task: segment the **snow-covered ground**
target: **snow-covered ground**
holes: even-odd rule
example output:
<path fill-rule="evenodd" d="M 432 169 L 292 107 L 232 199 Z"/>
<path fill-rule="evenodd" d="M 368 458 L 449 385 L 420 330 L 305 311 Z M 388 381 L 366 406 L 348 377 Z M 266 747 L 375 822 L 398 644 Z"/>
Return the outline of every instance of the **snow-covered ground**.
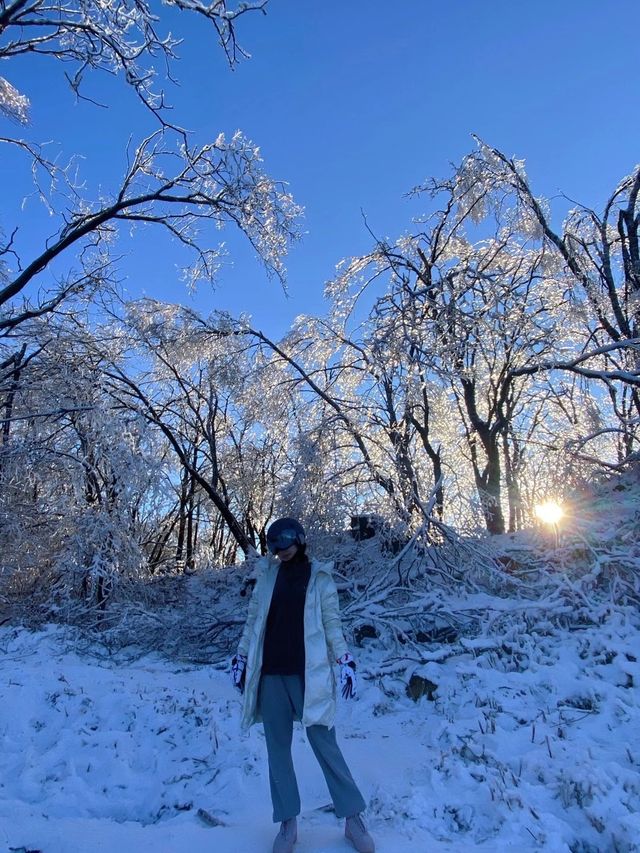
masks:
<path fill-rule="evenodd" d="M 436 684 L 435 701 L 410 699 L 403 688 L 411 669 L 399 675 L 374 645 L 359 650 L 361 687 L 358 701 L 340 704 L 337 730 L 348 762 L 369 803 L 368 821 L 379 852 L 552 850 L 579 853 L 640 850 L 640 741 L 638 627 L 624 611 L 615 611 L 601 624 L 570 631 L 543 626 L 537 631 L 462 641 L 445 661 L 422 664 L 418 671 Z M 2 737 L 0 792 L 0 851 L 70 853 L 256 853 L 269 850 L 277 827 L 272 824 L 264 743 L 260 726 L 243 736 L 238 730 L 239 700 L 223 668 L 178 664 L 153 655 L 130 660 L 77 654 L 77 635 L 53 627 L 35 634 L 12 628 L 0 629 L 0 730 Z M 351 849 L 342 836 L 342 825 L 327 807 L 330 799 L 301 727 L 295 728 L 294 752 L 303 802 L 296 853 L 337 853 Z"/>

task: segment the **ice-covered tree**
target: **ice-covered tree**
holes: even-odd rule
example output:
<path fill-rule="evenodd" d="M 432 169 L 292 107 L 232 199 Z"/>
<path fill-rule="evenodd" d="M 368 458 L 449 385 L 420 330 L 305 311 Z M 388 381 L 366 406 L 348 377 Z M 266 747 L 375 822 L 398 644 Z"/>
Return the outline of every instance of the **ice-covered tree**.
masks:
<path fill-rule="evenodd" d="M 227 139 L 222 133 L 209 140 L 196 140 L 181 128 L 179 104 L 169 105 L 179 39 L 169 33 L 171 10 L 157 10 L 145 3 L 50 2 L 17 0 L 0 6 L 0 58 L 4 59 L 0 87 L 0 143 L 27 176 L 23 195 L 36 194 L 49 213 L 41 234 L 22 240 L 20 198 L 13 209 L 3 209 L 0 235 L 0 480 L 5 490 L 38 475 L 38 485 L 29 491 L 32 507 L 59 521 L 58 533 L 71 532 L 77 520 L 79 540 L 90 530 L 77 513 L 90 505 L 90 517 L 105 524 L 128 505 L 138 564 L 159 567 L 170 549 L 184 563 L 191 562 L 203 503 L 195 473 L 215 455 L 187 393 L 182 413 L 196 431 L 184 438 L 185 459 L 176 464 L 171 438 L 140 411 L 117 401 L 105 367 L 138 381 L 138 365 L 125 364 L 127 328 L 111 321 L 112 340 L 100 339 L 111 300 L 119 289 L 121 252 L 140 248 L 134 237 L 143 229 L 162 235 L 182 254 L 182 277 L 187 289 L 217 276 L 222 228 L 236 228 L 276 280 L 284 277 L 283 263 L 290 241 L 297 236 L 299 212 L 285 185 L 265 173 L 258 147 L 239 132 Z M 125 142 L 109 166 L 121 159 L 120 178 L 104 179 L 98 192 L 90 190 L 73 151 L 41 144 L 50 132 L 30 123 L 29 99 L 43 96 L 20 85 L 17 57 L 64 76 L 77 96 L 91 101 L 91 76 L 103 72 L 121 79 L 139 98 L 141 116 L 156 129 Z M 178 0 L 165 5 L 209 23 L 231 66 L 245 55 L 236 38 L 236 26 L 248 13 L 265 11 L 266 2 L 233 3 L 223 0 L 205 4 Z M 235 542 L 247 545 L 260 536 L 264 516 L 255 493 L 242 494 L 233 482 L 234 508 L 240 515 Z M 127 476 L 151 464 L 143 442 L 165 463 L 162 488 L 140 501 Z M 252 467 L 249 436 L 228 430 L 226 455 L 235 441 L 244 461 L 234 460 L 233 475 L 240 483 L 243 465 Z M 216 515 L 208 532 L 219 553 L 234 554 L 229 542 L 230 518 L 221 526 Z M 49 375 L 57 382 L 55 395 L 39 393 L 42 366 L 53 362 L 60 367 Z M 119 567 L 115 533 L 101 536 L 106 551 L 100 561 Z M 153 507 L 160 491 L 155 538 L 140 513 L 142 507 Z M 139 446 L 125 450 L 122 444 L 131 423 L 143 426 Z M 20 518 L 11 516 L 11 500 L 4 504 L 6 523 L 19 533 Z M 62 552 L 46 537 L 40 537 L 44 558 Z M 62 461 L 75 472 L 71 491 L 66 487 Z M 212 394 L 205 369 L 199 389 L 208 401 Z M 106 453 L 102 440 L 111 429 L 114 438 L 113 453 Z M 187 387 L 194 377 L 187 371 L 172 378 Z M 33 446 L 48 463 L 33 467 Z M 67 399 L 73 388 L 78 388 L 79 401 Z M 64 496 L 65 512 L 55 509 Z M 225 477 L 233 466 L 224 460 Z M 217 514 L 228 505 L 223 496 Z M 130 529 L 119 523 L 113 531 Z M 64 392 L 64 376 L 71 388 Z"/>
<path fill-rule="evenodd" d="M 465 180 L 484 187 L 482 204 L 486 208 L 508 200 L 523 227 L 534 231 L 562 270 L 561 287 L 575 321 L 573 325 L 579 335 L 576 347 L 555 360 L 540 359 L 526 368 L 531 373 L 555 367 L 599 383 L 615 415 L 618 443 L 617 464 L 622 466 L 638 458 L 638 418 L 640 414 L 640 199 L 640 165 L 622 179 L 606 201 L 601 213 L 577 203 L 569 211 L 561 228 L 556 228 L 549 204 L 535 195 L 520 162 L 507 157 L 499 151 L 478 140 L 478 149 L 466 158 L 461 172 Z M 592 439 L 596 440 L 603 434 L 595 429 Z M 589 436 L 584 436 L 584 444 L 589 444 Z"/>
<path fill-rule="evenodd" d="M 488 531 L 501 533 L 505 528 L 503 503 L 504 461 L 510 459 L 508 497 L 514 506 L 518 500 L 517 468 L 508 448 L 516 443 L 515 418 L 527 382 L 515 372 L 534 358 L 541 359 L 553 352 L 557 342 L 556 328 L 562 300 L 556 297 L 557 277 L 548 252 L 517 218 L 517 211 L 495 207 L 491 222 L 480 232 L 478 224 L 485 216 L 486 189 L 473 181 L 461 167 L 447 180 L 430 182 L 419 191 L 440 207 L 419 222 L 420 229 L 393 242 L 378 239 L 371 253 L 346 263 L 328 289 L 334 300 L 333 322 L 342 318 L 342 339 L 354 337 L 348 329 L 365 299 L 369 299 L 368 319 L 357 328 L 358 343 L 379 352 L 377 376 L 381 398 L 390 401 L 393 388 L 386 375 L 393 369 L 402 392 L 402 408 L 389 437 L 395 450 L 395 469 L 408 471 L 410 455 L 429 455 L 436 484 L 442 475 L 443 433 L 435 437 L 430 431 L 435 387 L 449 395 L 457 411 L 456 421 L 466 437 L 467 453 Z"/>
<path fill-rule="evenodd" d="M 0 507 L 3 544 L 3 584 L 20 589 L 31 583 L 37 602 L 52 596 L 66 606 L 72 599 L 88 601 L 101 610 L 118 583 L 143 576 L 147 569 L 147 540 L 163 512 L 161 492 L 164 464 L 162 446 L 143 419 L 131 412 L 118 412 L 109 393 L 86 326 L 77 315 L 71 321 L 53 317 L 31 322 L 33 335 L 42 345 L 20 364 L 14 384 L 11 409 L 3 411 L 5 429 L 0 456 Z"/>
<path fill-rule="evenodd" d="M 286 392 L 277 394 L 268 366 L 255 356 L 252 340 L 222 314 L 205 320 L 190 310 L 150 300 L 128 304 L 126 317 L 115 328 L 121 331 L 123 348 L 105 369 L 112 395 L 122 407 L 138 414 L 165 437 L 181 472 L 177 513 L 177 558 L 193 568 L 197 546 L 214 562 L 234 562 L 238 548 L 246 555 L 264 546 L 266 525 L 272 514 L 284 468 L 288 468 L 286 422 L 288 408 Z M 269 387 L 280 401 L 269 405 Z"/>

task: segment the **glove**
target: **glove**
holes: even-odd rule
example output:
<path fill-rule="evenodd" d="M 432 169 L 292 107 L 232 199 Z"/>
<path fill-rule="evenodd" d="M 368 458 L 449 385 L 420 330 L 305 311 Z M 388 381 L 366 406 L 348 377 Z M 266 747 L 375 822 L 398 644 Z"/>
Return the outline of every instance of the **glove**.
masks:
<path fill-rule="evenodd" d="M 349 653 L 346 653 L 337 661 L 340 666 L 340 682 L 342 695 L 344 699 L 355 698 L 357 690 L 356 673 L 356 665 L 354 659 Z"/>
<path fill-rule="evenodd" d="M 246 665 L 247 659 L 244 655 L 238 654 L 233 657 L 231 664 L 232 668 L 232 678 L 234 686 L 239 689 L 240 693 L 244 693 L 246 674 Z"/>

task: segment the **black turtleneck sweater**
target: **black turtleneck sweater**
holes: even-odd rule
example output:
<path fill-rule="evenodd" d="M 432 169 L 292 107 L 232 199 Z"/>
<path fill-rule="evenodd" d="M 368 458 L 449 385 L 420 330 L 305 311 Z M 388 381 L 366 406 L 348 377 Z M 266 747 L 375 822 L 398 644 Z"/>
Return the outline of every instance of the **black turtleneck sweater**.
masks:
<path fill-rule="evenodd" d="M 290 675 L 298 674 L 303 675 L 305 667 L 304 628 L 304 606 L 307 588 L 310 576 L 310 565 L 306 555 L 297 553 L 291 560 L 281 563 L 275 583 L 267 619 L 263 651 L 262 673 L 267 674 Z"/>

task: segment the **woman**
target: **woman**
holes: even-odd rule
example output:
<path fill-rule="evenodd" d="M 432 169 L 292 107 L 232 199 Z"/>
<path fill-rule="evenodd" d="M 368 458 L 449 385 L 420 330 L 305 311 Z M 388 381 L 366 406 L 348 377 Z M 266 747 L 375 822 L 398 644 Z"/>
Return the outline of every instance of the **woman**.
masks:
<path fill-rule="evenodd" d="M 354 697 L 356 692 L 355 664 L 347 649 L 342 630 L 337 592 L 331 573 L 331 565 L 307 559 L 304 528 L 295 519 L 283 518 L 274 522 L 267 531 L 268 550 L 278 559 L 267 558 L 263 563 L 249 606 L 247 620 L 232 667 L 234 684 L 244 693 L 242 727 L 247 730 L 254 722 L 263 721 L 267 748 L 274 823 L 281 822 L 281 827 L 273 846 L 273 853 L 291 853 L 297 838 L 297 816 L 300 812 L 300 798 L 291 755 L 293 720 L 301 720 L 326 780 L 337 817 L 345 817 L 345 835 L 360 853 L 375 853 L 374 843 L 361 818 L 365 803 L 350 773 L 335 738 L 335 680 L 331 662 L 339 663 L 343 697 Z"/>

